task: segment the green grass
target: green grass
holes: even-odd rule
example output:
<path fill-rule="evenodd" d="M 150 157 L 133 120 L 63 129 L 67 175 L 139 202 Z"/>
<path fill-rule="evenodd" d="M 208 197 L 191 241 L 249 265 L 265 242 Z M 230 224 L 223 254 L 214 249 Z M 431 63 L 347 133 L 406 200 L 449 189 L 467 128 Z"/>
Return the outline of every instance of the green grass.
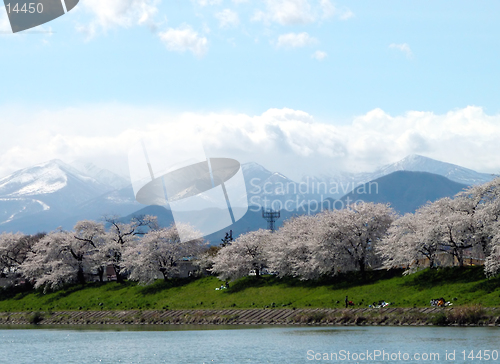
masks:
<path fill-rule="evenodd" d="M 63 290 L 45 294 L 41 291 L 20 292 L 11 289 L 0 291 L 0 311 L 22 311 L 101 310 L 189 309 L 197 309 L 286 307 L 291 308 L 343 308 L 346 294 L 358 307 L 366 307 L 373 302 L 383 300 L 390 302 L 396 307 L 428 307 L 430 299 L 443 297 L 457 305 L 479 304 L 485 306 L 500 306 L 500 277 L 488 280 L 483 275 L 482 267 L 468 267 L 466 268 L 448 268 L 437 270 L 425 270 L 410 276 L 402 276 L 400 271 L 378 271 L 368 272 L 366 281 L 362 281 L 358 274 L 352 274 L 314 281 L 302 281 L 295 279 L 279 279 L 273 276 L 255 277 L 247 277 L 232 283 L 230 289 L 215 291 L 223 283 L 214 277 L 206 277 L 198 279 L 180 279 L 167 282 L 160 281 L 148 286 L 141 286 L 131 282 L 120 283 L 112 282 L 101 284 L 97 283 L 67 287 Z"/>

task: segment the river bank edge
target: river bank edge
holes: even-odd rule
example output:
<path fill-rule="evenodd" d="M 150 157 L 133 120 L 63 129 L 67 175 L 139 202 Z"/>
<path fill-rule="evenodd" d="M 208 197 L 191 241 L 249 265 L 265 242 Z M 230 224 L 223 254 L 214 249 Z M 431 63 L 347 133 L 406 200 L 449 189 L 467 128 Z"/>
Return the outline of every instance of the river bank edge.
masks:
<path fill-rule="evenodd" d="M 378 309 L 370 308 L 336 309 L 236 309 L 214 310 L 166 310 L 90 311 L 63 311 L 45 312 L 41 311 L 27 312 L 0 312 L 0 325 L 125 325 L 129 324 L 136 325 L 146 324 L 151 325 L 312 325 L 319 326 L 323 325 L 392 326 L 423 326 L 427 325 L 440 326 L 500 326 L 500 307 L 483 307 L 475 305 L 471 306 L 416 308 L 384 308 Z"/>

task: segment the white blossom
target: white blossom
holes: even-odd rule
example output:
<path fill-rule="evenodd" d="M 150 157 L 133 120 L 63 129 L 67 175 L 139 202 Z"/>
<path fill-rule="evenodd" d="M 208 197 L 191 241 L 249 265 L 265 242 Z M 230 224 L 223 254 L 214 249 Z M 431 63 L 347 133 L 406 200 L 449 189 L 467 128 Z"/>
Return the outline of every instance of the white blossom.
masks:
<path fill-rule="evenodd" d="M 74 238 L 71 232 L 57 230 L 46 235 L 35 244 L 32 252 L 28 253 L 28 256 L 21 266 L 20 269 L 24 276 L 30 280 L 34 281 L 35 288 L 42 287 L 50 289 L 60 289 L 64 284 L 77 283 L 85 283 L 85 274 L 89 274 L 91 265 L 90 258 L 93 253 L 94 248 L 86 242 Z"/>
<path fill-rule="evenodd" d="M 165 280 L 179 274 L 179 263 L 184 259 L 189 259 L 194 257 L 201 253 L 205 244 L 202 239 L 192 239 L 188 241 L 181 241 L 178 229 L 183 229 L 184 238 L 189 232 L 194 237 L 199 235 L 191 227 L 177 223 L 177 226 L 150 231 L 134 244 L 127 247 L 123 256 L 123 268 L 130 272 L 129 279 L 138 281 L 142 283 L 148 284 L 161 277 Z"/>
<path fill-rule="evenodd" d="M 222 248 L 214 259 L 213 262 L 212 272 L 218 275 L 220 279 L 225 280 L 231 279 L 232 280 L 249 275 L 251 270 L 255 271 L 257 278 L 267 265 L 267 260 L 265 252 L 265 247 L 272 238 L 272 233 L 267 230 L 260 229 L 260 230 L 247 233 L 242 235 L 236 239 L 233 243 Z"/>

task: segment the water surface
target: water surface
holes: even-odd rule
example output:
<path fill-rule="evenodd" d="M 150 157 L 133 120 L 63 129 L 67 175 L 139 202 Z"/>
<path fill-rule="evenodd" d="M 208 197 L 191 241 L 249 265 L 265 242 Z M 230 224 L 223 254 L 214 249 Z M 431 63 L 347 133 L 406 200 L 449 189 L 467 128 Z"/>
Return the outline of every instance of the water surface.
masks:
<path fill-rule="evenodd" d="M 323 362 L 346 363 L 389 363 L 412 362 L 443 363 L 462 363 L 481 362 L 500 363 L 500 358 L 494 355 L 500 353 L 500 328 L 414 327 L 287 327 L 195 326 L 109 326 L 89 327 L 43 327 L 16 329 L 0 328 L 0 363 L 53 363 L 57 364 L 78 363 L 232 363 L 314 363 Z M 490 354 L 490 359 L 486 360 L 484 354 Z M 469 359 L 472 351 L 475 360 Z M 481 360 L 477 357 L 481 349 Z"/>

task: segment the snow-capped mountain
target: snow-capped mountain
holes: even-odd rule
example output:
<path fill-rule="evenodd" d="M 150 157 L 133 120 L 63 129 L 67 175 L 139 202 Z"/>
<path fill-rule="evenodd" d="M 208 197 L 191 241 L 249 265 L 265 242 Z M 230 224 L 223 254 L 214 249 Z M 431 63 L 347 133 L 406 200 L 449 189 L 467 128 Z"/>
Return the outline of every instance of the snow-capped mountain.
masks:
<path fill-rule="evenodd" d="M 309 198 L 317 197 L 315 191 L 310 190 L 307 185 L 301 185 L 278 172 L 271 172 L 260 165 L 256 163 L 247 163 L 242 165 L 242 169 L 246 185 L 248 204 L 251 206 L 255 206 L 278 209 L 282 208 L 286 205 L 288 209 L 295 209 L 297 204 Z"/>
<path fill-rule="evenodd" d="M 250 179 L 256 178 L 259 182 L 265 180 L 270 177 L 273 173 L 268 170 L 258 163 L 252 162 L 248 163 L 245 163 L 241 165 L 242 171 L 245 177 L 245 180 L 248 186 L 250 183 Z"/>
<path fill-rule="evenodd" d="M 127 179 L 117 174 L 106 169 L 101 168 L 92 163 L 79 161 L 75 161 L 71 163 L 72 166 L 82 173 L 93 178 L 97 181 L 101 183 L 112 187 L 116 189 L 120 189 L 130 185 L 130 181 Z"/>
<path fill-rule="evenodd" d="M 375 172 L 357 173 L 340 173 L 332 175 L 320 176 L 307 176 L 302 179 L 302 183 L 308 180 L 317 183 L 324 183 L 329 186 L 331 192 L 336 192 L 329 197 L 338 198 L 350 192 L 356 187 L 368 182 L 390 174 L 397 171 L 424 172 L 435 174 L 445 177 L 455 182 L 468 186 L 480 184 L 493 180 L 496 176 L 491 174 L 481 173 L 456 165 L 436 160 L 426 157 L 418 155 L 409 155 L 400 161 L 380 167 Z"/>
<path fill-rule="evenodd" d="M 50 161 L 20 170 L 0 180 L 0 224 L 4 224 L 14 220 L 34 214 L 51 211 L 53 213 L 57 212 L 63 215 L 74 212 L 76 206 L 109 191 L 113 188 L 81 173 L 67 164 L 59 160 Z"/>
<path fill-rule="evenodd" d="M 105 215 L 115 215 L 126 216 L 146 207 L 137 202 L 130 184 L 124 187 L 124 179 L 109 172 L 89 164 L 80 164 L 75 168 L 59 160 L 54 160 L 28 168 L 22 169 L 0 180 L 0 231 L 21 231 L 27 233 L 35 233 L 39 231 L 49 231 L 61 226 L 66 229 L 71 229 L 77 221 L 84 219 L 96 220 Z M 465 185 L 479 184 L 492 180 L 495 176 L 478 172 L 451 164 L 416 155 L 411 155 L 398 162 L 380 168 L 374 172 L 353 174 L 343 173 L 327 176 L 308 176 L 298 183 L 277 172 L 272 172 L 257 163 L 248 163 L 241 165 L 248 195 L 241 195 L 238 202 L 242 202 L 244 198 L 248 198 L 249 209 L 258 219 L 260 207 L 269 207 L 275 202 L 274 208 L 282 208 L 282 215 L 286 216 L 286 211 L 298 211 L 313 202 L 320 203 L 328 198 L 338 199 L 362 184 L 390 174 L 396 171 L 426 172 L 436 174 Z M 250 229 L 252 225 L 245 228 Z"/>
<path fill-rule="evenodd" d="M 439 161 L 426 157 L 418 155 L 410 155 L 395 163 L 383 167 L 376 171 L 371 179 L 373 179 L 384 176 L 396 171 L 427 172 L 443 176 L 455 182 L 467 185 L 468 186 L 480 184 L 488 182 L 494 179 L 496 176 L 491 174 L 481 173 L 449 163 Z"/>
<path fill-rule="evenodd" d="M 136 201 L 133 190 L 130 184 L 128 186 L 108 192 L 79 205 L 78 210 L 74 217 L 78 217 L 78 219 L 98 219 L 107 215 L 112 215 L 125 216 L 144 207 L 145 206 Z"/>
<path fill-rule="evenodd" d="M 103 189 L 96 181 L 87 176 L 81 174 L 76 170 L 70 166 L 59 160 L 51 160 L 51 161 L 20 170 L 6 177 L 0 179 L 0 196 L 7 197 L 21 197 L 37 195 L 51 194 L 66 187 L 70 183 L 81 183 L 90 185 L 94 185 L 96 189 Z"/>

